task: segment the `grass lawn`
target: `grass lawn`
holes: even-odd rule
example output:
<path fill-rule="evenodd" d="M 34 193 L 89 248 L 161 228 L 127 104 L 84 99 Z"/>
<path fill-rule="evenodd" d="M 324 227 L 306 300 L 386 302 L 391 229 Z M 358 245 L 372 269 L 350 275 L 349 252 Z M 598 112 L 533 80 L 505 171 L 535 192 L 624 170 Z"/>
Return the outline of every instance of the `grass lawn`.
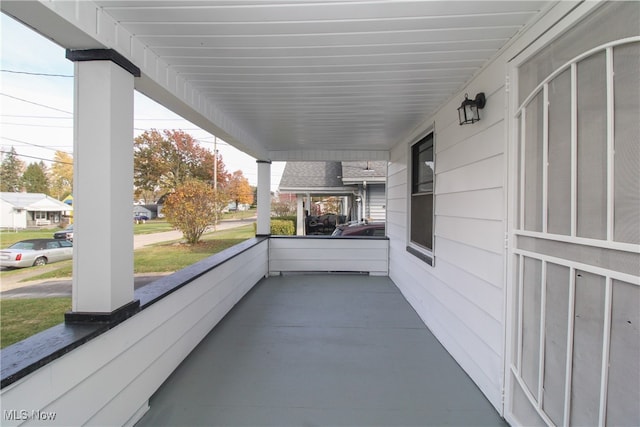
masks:
<path fill-rule="evenodd" d="M 134 234 L 150 234 L 174 230 L 173 226 L 164 220 L 158 219 L 150 220 L 144 223 L 134 224 Z"/>
<path fill-rule="evenodd" d="M 0 230 L 0 248 L 5 248 L 19 241 L 28 239 L 43 238 L 52 238 L 54 233 L 62 229 L 60 228 L 46 228 L 48 229 L 30 230 L 22 230 L 15 232 L 14 231 Z M 174 230 L 173 226 L 163 219 L 153 219 L 144 223 L 134 224 L 134 234 L 150 234 Z M 256 215 L 255 209 L 247 211 L 231 212 L 223 214 L 222 219 L 245 219 Z"/>
<path fill-rule="evenodd" d="M 189 245 L 178 242 L 162 243 L 136 250 L 134 254 L 134 273 L 167 272 L 176 271 L 248 239 L 254 237 L 254 228 L 252 224 L 237 228 L 206 234 L 197 245 Z"/>
<path fill-rule="evenodd" d="M 54 233 L 61 230 L 61 228 L 48 228 L 48 229 L 12 231 L 0 230 L 0 248 L 6 248 L 14 243 L 22 240 L 40 238 L 53 238 Z M 156 219 L 145 222 L 147 223 L 134 224 L 134 234 L 149 234 L 174 230 L 173 226 L 164 220 Z"/>
<path fill-rule="evenodd" d="M 65 298 L 27 299 L 18 299 L 0 300 L 0 348 L 3 348 L 51 327 L 64 321 L 64 313 L 71 310 L 71 298 Z"/>
<path fill-rule="evenodd" d="M 257 215 L 256 210 L 255 208 L 252 208 L 246 211 L 239 211 L 229 212 L 223 213 L 221 218 L 219 218 L 223 220 L 230 219 L 243 219 L 250 218 Z"/>
<path fill-rule="evenodd" d="M 0 231 L 0 248 L 5 248 L 19 241 L 28 239 L 45 238 L 52 238 L 54 233 L 61 230 L 61 228 L 48 228 L 50 229 L 26 230 L 21 230 L 16 232 L 4 230 Z"/>
<path fill-rule="evenodd" d="M 134 252 L 134 273 L 169 272 L 178 270 L 248 239 L 254 237 L 254 228 L 251 224 L 242 227 L 206 234 L 199 244 L 191 246 L 178 242 L 167 242 L 139 249 Z M 64 312 L 71 310 L 71 298 L 44 298 L 42 299 L 17 299 L 0 301 L 0 336 L 1 348 L 19 341 L 64 321 Z M 54 264 L 61 267 L 54 270 L 29 279 L 30 280 L 70 277 L 72 270 L 71 260 Z M 16 271 L 3 271 L 2 275 L 20 272 Z"/>
<path fill-rule="evenodd" d="M 135 250 L 134 255 L 134 273 L 171 272 L 176 271 L 248 239 L 254 237 L 254 226 L 250 225 L 230 229 L 204 235 L 200 243 L 193 246 L 184 244 L 179 241 L 165 242 Z M 72 277 L 72 260 L 60 262 L 55 264 L 58 268 L 30 278 L 26 280 L 39 280 Z M 20 270 L 2 271 L 0 277 L 5 277 L 12 274 L 17 274 Z"/>

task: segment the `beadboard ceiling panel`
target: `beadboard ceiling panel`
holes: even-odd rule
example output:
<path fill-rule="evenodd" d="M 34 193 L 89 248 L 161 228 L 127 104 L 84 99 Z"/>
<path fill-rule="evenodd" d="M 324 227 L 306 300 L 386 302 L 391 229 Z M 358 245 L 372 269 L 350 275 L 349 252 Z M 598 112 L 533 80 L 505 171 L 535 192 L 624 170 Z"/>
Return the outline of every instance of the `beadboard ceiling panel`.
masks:
<path fill-rule="evenodd" d="M 222 114 L 262 144 L 266 152 L 341 150 L 387 150 L 409 133 L 463 86 L 465 82 L 546 6 L 544 1 L 292 1 L 287 0 L 185 1 L 127 1 L 97 0 L 96 4 L 117 23 L 164 62 L 194 90 Z"/>

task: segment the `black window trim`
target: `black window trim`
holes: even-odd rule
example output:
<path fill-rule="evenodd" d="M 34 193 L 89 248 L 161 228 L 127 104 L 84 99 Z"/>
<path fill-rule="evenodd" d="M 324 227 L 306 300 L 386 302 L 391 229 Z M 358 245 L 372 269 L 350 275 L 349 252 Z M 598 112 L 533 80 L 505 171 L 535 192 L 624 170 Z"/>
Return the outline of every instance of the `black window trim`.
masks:
<path fill-rule="evenodd" d="M 435 173 L 436 153 L 436 140 L 435 127 L 432 125 L 409 144 L 408 149 L 408 179 L 407 226 L 407 240 L 406 251 L 432 267 L 435 267 L 435 199 L 436 177 Z M 433 195 L 432 220 L 432 249 L 427 248 L 411 240 L 411 204 L 413 195 L 428 194 L 424 192 L 413 192 L 414 180 L 414 165 L 413 150 L 416 145 L 424 141 L 430 134 L 433 142 L 433 159 L 434 163 L 433 188 L 431 194 Z"/>

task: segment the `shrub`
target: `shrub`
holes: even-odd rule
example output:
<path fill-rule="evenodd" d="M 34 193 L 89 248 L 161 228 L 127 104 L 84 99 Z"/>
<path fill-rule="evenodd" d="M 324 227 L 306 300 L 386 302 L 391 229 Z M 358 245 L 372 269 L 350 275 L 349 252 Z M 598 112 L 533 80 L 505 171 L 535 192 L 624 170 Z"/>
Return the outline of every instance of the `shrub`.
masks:
<path fill-rule="evenodd" d="M 168 222 L 181 231 L 188 243 L 193 244 L 197 243 L 207 227 L 215 223 L 217 216 L 217 212 L 222 206 L 217 199 L 217 194 L 211 186 L 201 181 L 191 180 L 186 182 L 177 188 L 174 193 L 170 194 L 166 199 L 163 210 Z"/>
<path fill-rule="evenodd" d="M 293 223 L 288 220 L 272 219 L 270 223 L 270 233 L 273 235 L 295 235 L 296 229 Z"/>
<path fill-rule="evenodd" d="M 280 216 L 272 217 L 271 220 L 277 220 L 290 221 L 292 224 L 294 228 L 294 233 L 295 235 L 295 230 L 297 227 L 297 216 L 293 215 L 290 215 L 286 216 Z"/>

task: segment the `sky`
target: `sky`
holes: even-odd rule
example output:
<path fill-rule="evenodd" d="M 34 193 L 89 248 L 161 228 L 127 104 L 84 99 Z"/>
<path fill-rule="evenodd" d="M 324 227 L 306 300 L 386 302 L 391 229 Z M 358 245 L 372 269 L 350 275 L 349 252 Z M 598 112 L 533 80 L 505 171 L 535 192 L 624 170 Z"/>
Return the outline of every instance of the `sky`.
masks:
<path fill-rule="evenodd" d="M 0 148 L 4 153 L 14 147 L 19 157 L 26 165 L 43 160 L 49 165 L 57 150 L 73 154 L 73 63 L 65 58 L 65 50 L 61 47 L 0 12 L 0 103 Z M 203 130 L 136 91 L 134 101 L 134 137 L 150 129 L 181 129 L 193 136 L 203 147 L 213 152 L 215 136 Z M 257 185 L 257 168 L 255 159 L 217 138 L 217 148 L 229 173 L 240 169 L 252 185 Z M 272 167 L 271 190 L 276 192 L 284 166 L 284 162 L 273 162 Z"/>

